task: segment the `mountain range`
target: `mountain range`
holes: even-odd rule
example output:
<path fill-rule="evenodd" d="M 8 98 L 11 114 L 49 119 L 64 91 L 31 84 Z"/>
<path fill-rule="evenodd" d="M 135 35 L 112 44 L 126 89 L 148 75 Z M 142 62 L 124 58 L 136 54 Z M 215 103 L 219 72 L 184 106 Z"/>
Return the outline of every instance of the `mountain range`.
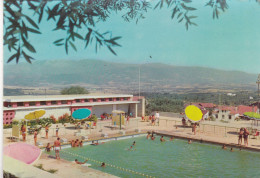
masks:
<path fill-rule="evenodd" d="M 203 67 L 198 67 L 176 66 L 158 63 L 138 64 L 115 63 L 97 60 L 84 59 L 86 60 L 48 60 L 36 61 L 32 64 L 25 63 L 13 64 L 4 64 L 4 85 L 7 86 L 34 87 L 52 87 L 63 88 L 72 85 L 80 85 L 91 88 L 95 88 L 115 90 L 122 89 L 132 91 L 138 91 L 139 85 L 139 67 L 140 69 L 140 82 L 141 90 L 146 92 L 153 91 L 166 91 L 186 89 L 192 90 L 201 89 L 225 89 L 229 90 L 236 89 L 256 89 L 256 84 L 257 74 L 251 74 L 239 71 L 227 71 Z"/>

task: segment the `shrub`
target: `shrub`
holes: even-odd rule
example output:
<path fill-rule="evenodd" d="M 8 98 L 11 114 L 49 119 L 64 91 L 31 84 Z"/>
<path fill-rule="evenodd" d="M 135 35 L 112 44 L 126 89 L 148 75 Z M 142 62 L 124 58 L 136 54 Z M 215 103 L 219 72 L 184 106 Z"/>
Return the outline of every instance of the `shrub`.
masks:
<path fill-rule="evenodd" d="M 12 128 L 12 124 L 3 124 L 3 128 L 5 129 L 8 128 Z"/>
<path fill-rule="evenodd" d="M 52 118 L 52 122 L 53 124 L 57 123 L 57 119 L 53 116 L 55 115 L 51 115 L 50 118 L 51 120 Z"/>
<path fill-rule="evenodd" d="M 98 119 L 96 116 L 97 115 L 93 115 L 88 119 L 90 121 L 94 121 L 96 123 Z"/>
<path fill-rule="evenodd" d="M 58 122 L 63 124 L 66 123 L 70 122 L 69 114 L 67 113 L 64 114 L 58 118 Z"/>
<path fill-rule="evenodd" d="M 19 121 L 15 120 L 13 120 L 12 123 L 12 125 L 18 125 L 19 123 Z"/>

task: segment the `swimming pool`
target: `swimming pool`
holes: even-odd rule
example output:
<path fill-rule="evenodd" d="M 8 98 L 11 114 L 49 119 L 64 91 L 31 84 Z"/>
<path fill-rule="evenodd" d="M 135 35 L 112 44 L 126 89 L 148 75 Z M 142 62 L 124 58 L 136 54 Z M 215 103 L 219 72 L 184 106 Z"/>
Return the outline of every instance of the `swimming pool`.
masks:
<path fill-rule="evenodd" d="M 79 148 L 70 148 L 64 149 L 61 153 L 61 158 L 72 161 L 76 158 L 80 161 L 84 161 L 83 157 L 78 157 L 78 155 L 117 166 L 115 167 L 116 168 L 108 166 L 105 168 L 100 167 L 100 164 L 93 161 L 88 162 L 92 164 L 92 168 L 96 169 L 121 177 L 143 177 L 132 172 L 121 170 L 117 167 L 125 168 L 136 171 L 136 172 L 155 177 L 260 177 L 260 153 L 242 150 L 242 151 L 235 149 L 233 153 L 228 150 L 222 150 L 221 146 L 195 142 L 189 145 L 186 140 L 176 139 L 173 141 L 168 141 L 161 143 L 158 135 L 155 141 L 148 140 L 144 137 L 139 137 L 116 141 L 111 141 L 95 146 L 90 145 Z M 128 151 L 134 140 L 136 142 L 135 151 Z"/>

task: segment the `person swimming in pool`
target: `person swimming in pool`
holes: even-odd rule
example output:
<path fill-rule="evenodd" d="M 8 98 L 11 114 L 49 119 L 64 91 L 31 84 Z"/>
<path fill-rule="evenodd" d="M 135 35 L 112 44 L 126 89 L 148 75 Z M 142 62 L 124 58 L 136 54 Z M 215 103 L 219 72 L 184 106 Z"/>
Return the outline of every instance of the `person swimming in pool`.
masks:
<path fill-rule="evenodd" d="M 106 167 L 105 163 L 104 161 L 101 165 L 101 167 Z"/>
<path fill-rule="evenodd" d="M 231 147 L 230 151 L 233 152 L 234 151 L 232 147 Z"/>
<path fill-rule="evenodd" d="M 161 142 L 165 142 L 165 140 L 162 135 L 160 139 Z"/>
<path fill-rule="evenodd" d="M 155 140 L 155 137 L 153 133 L 152 132 L 151 140 Z"/>
<path fill-rule="evenodd" d="M 170 141 L 173 141 L 174 139 L 173 135 L 172 137 L 171 135 Z"/>
<path fill-rule="evenodd" d="M 84 164 L 89 160 L 85 160 L 84 162 L 81 162 L 76 159 L 75 158 L 75 162 L 76 164 L 80 164 L 80 165 Z"/>
<path fill-rule="evenodd" d="M 222 149 L 226 150 L 227 149 L 225 144 L 224 146 L 223 144 Z"/>
<path fill-rule="evenodd" d="M 192 142 L 190 138 L 188 141 L 188 144 L 191 144 Z"/>
<path fill-rule="evenodd" d="M 148 140 L 151 136 L 151 135 L 149 131 L 146 137 Z"/>
<path fill-rule="evenodd" d="M 131 147 L 127 150 L 130 151 L 134 151 L 137 150 L 132 147 L 134 146 L 129 146 Z"/>
<path fill-rule="evenodd" d="M 136 142 L 134 141 L 132 145 L 135 146 Z"/>

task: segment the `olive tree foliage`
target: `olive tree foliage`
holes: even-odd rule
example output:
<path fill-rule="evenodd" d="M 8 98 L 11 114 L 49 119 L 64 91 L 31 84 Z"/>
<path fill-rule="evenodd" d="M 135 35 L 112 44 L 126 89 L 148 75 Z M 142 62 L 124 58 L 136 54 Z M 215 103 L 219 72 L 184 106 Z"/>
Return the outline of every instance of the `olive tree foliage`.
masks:
<path fill-rule="evenodd" d="M 176 19 L 180 23 L 184 22 L 187 30 L 190 25 L 198 25 L 193 20 L 198 17 L 190 14 L 197 9 L 189 5 L 193 0 L 159 0 L 155 7 L 151 6 L 150 0 L 4 0 L 4 44 L 12 54 L 7 63 L 15 59 L 17 64 L 22 57 L 30 64 L 32 59 L 34 59 L 31 54 L 36 53 L 35 47 L 30 42 L 30 36 L 32 33 L 37 34 L 41 34 L 39 26 L 45 14 L 47 17 L 46 21 L 53 21 L 57 24 L 53 31 L 60 31 L 64 33 L 64 37 L 60 39 L 56 39 L 53 43 L 53 45 L 63 47 L 68 55 L 70 47 L 77 52 L 75 40 L 80 40 L 84 42 L 86 48 L 90 45 L 95 45 L 96 53 L 100 47 L 107 47 L 109 51 L 116 55 L 114 48 L 122 46 L 117 42 L 122 36 L 113 36 L 111 31 L 98 32 L 100 31 L 95 28 L 96 23 L 106 21 L 113 12 L 123 12 L 122 18 L 127 22 L 134 21 L 138 22 L 138 20 L 145 18 L 144 15 L 149 9 L 161 8 L 165 6 L 172 9 L 171 19 Z M 228 7 L 226 0 L 211 0 L 205 5 L 211 7 L 213 10 L 213 18 L 218 18 L 220 10 L 225 11 Z M 25 11 L 32 11 L 34 15 L 32 18 L 23 12 L 23 4 L 30 8 Z M 80 29 L 85 32 L 79 34 L 78 32 Z"/>
<path fill-rule="evenodd" d="M 63 95 L 67 95 L 80 94 L 89 94 L 89 91 L 84 88 L 85 87 L 77 86 L 70 86 L 72 87 L 62 89 L 60 93 Z"/>

